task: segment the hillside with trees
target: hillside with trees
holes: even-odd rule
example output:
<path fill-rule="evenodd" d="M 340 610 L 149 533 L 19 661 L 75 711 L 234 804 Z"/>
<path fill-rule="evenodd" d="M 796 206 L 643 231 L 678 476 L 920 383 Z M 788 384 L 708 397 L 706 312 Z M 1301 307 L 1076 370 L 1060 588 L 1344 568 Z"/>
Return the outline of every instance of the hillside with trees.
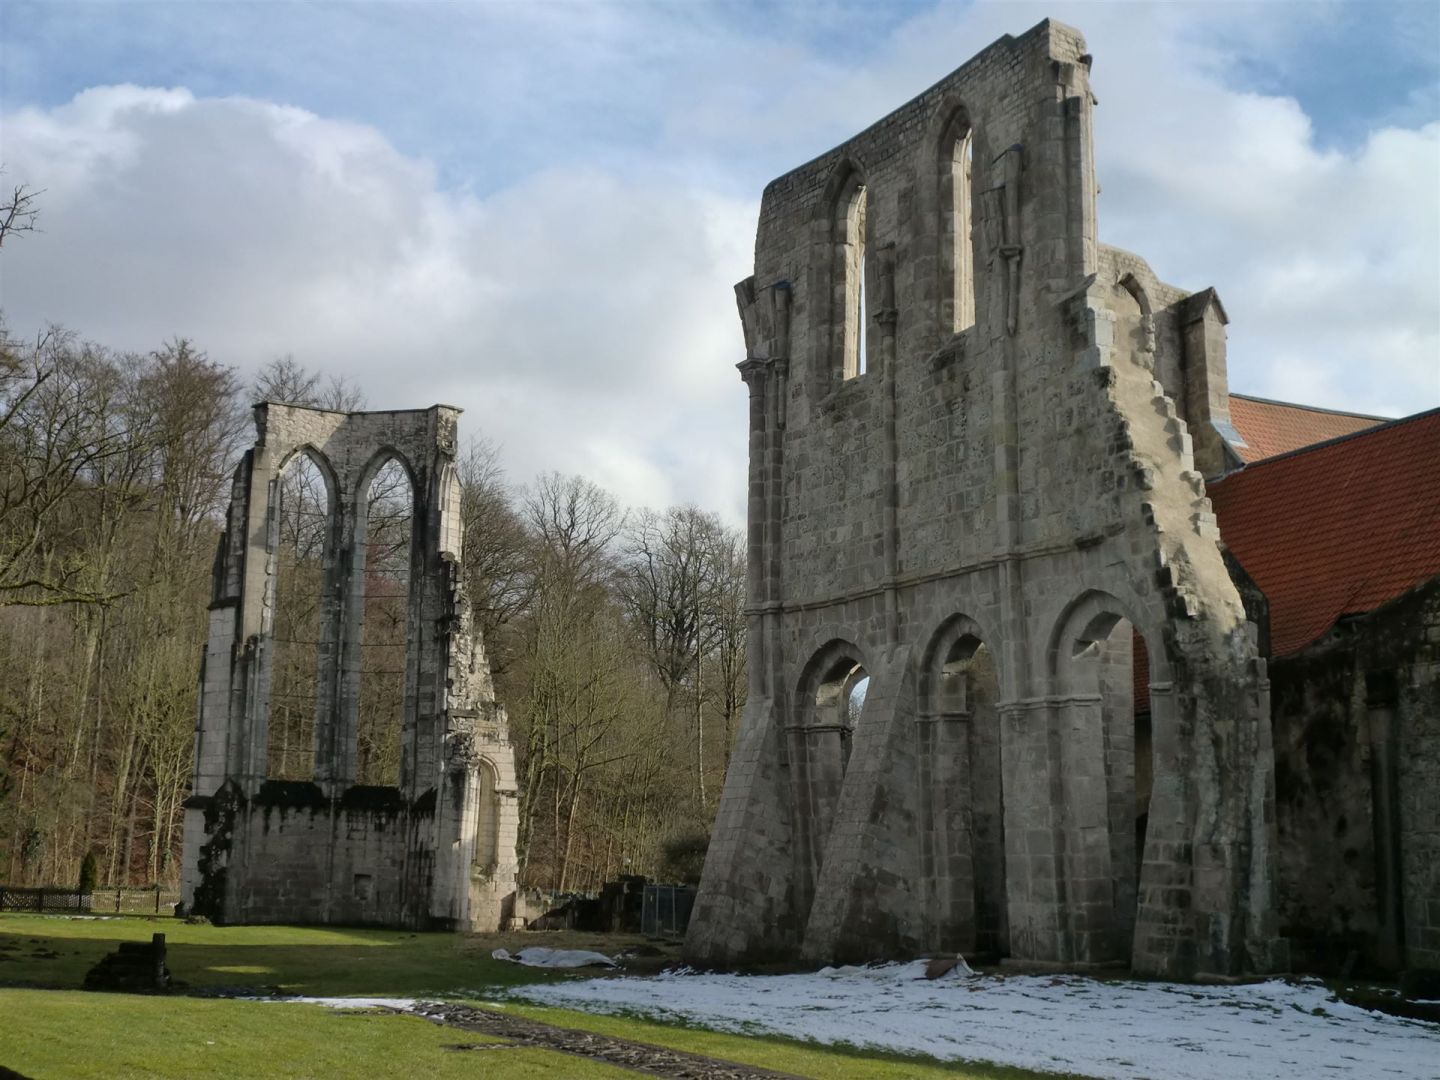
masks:
<path fill-rule="evenodd" d="M 117 352 L 55 327 L 23 340 L 0 328 L 0 811 L 0 881 L 17 885 L 74 883 L 92 853 L 103 885 L 177 883 L 182 805 L 189 791 L 198 671 L 206 631 L 212 563 L 232 470 L 253 436 L 249 406 L 261 398 L 347 410 L 364 407 L 363 395 L 343 380 L 328 383 L 288 358 L 270 363 L 251 384 L 189 340 L 177 339 L 144 354 Z M 744 540 L 715 516 L 693 506 L 629 510 L 585 478 L 551 474 L 514 487 L 501 472 L 495 448 L 476 435 L 463 452 L 465 571 L 474 615 L 511 721 L 520 784 L 522 881 L 539 887 L 582 890 L 625 871 L 673 877 L 695 875 L 744 700 Z M 374 624 L 377 687 L 403 647 L 409 511 L 404 486 L 379 482 L 371 488 L 372 554 L 366 585 L 367 645 Z M 322 548 L 316 541 L 317 494 L 298 469 L 284 476 L 282 528 L 295 596 L 276 635 L 301 644 Z M 308 663 L 282 664 L 278 655 L 271 772 L 303 778 L 309 763 Z M 362 694 L 361 763 L 367 783 L 393 782 L 399 746 L 399 699 L 379 692 Z"/>

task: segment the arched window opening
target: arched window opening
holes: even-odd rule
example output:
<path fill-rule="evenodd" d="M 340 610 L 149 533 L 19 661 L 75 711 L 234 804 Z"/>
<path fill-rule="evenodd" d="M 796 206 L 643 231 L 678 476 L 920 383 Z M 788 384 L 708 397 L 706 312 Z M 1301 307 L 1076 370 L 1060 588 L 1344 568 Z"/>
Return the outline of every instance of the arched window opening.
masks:
<path fill-rule="evenodd" d="M 861 720 L 869 688 L 869 676 L 852 646 L 835 640 L 819 652 L 806 667 L 804 679 L 798 688 L 799 722 L 789 732 L 789 762 L 797 792 L 798 815 L 795 824 L 795 844 L 802 871 L 794 886 L 802 908 L 808 907 L 823 866 L 827 844 L 851 759 L 852 737 Z"/>
<path fill-rule="evenodd" d="M 869 678 L 867 674 L 855 682 L 849 696 L 847 713 L 849 726 L 853 730 L 858 723 L 869 688 Z"/>
<path fill-rule="evenodd" d="M 958 113 L 947 129 L 940 153 L 940 250 L 942 325 L 952 333 L 957 333 L 973 325 L 975 318 L 975 286 L 973 268 L 973 236 L 972 193 L 973 139 L 968 120 L 963 112 Z"/>
<path fill-rule="evenodd" d="M 868 344 L 866 298 L 867 190 L 856 176 L 843 191 L 839 204 L 839 263 L 842 353 L 842 375 L 846 380 L 866 373 Z"/>
<path fill-rule="evenodd" d="M 869 688 L 869 675 L 859 663 L 848 657 L 836 662 L 827 672 L 816 691 L 814 716 L 811 728 L 818 732 L 833 732 L 838 738 L 838 780 L 848 769 L 853 733 L 858 725 Z"/>
<path fill-rule="evenodd" d="M 313 780 L 315 776 L 317 715 L 319 710 L 320 658 L 325 567 L 331 530 L 331 495 L 325 474 L 315 460 L 302 451 L 285 466 L 276 485 L 274 568 L 271 621 L 266 775 L 273 780 Z"/>
<path fill-rule="evenodd" d="M 392 458 L 376 471 L 365 495 L 363 554 L 356 562 L 362 574 L 362 623 L 356 754 L 356 777 L 359 784 L 394 786 L 399 785 L 402 735 L 406 706 L 408 649 L 410 637 L 410 602 L 414 492 L 408 473 L 400 462 Z"/>
<path fill-rule="evenodd" d="M 475 786 L 477 801 L 472 819 L 477 822 L 475 852 L 472 864 L 473 872 L 487 878 L 493 876 L 498 865 L 500 847 L 498 826 L 499 822 L 498 803 L 494 770 L 486 761 L 478 768 L 478 782 Z"/>

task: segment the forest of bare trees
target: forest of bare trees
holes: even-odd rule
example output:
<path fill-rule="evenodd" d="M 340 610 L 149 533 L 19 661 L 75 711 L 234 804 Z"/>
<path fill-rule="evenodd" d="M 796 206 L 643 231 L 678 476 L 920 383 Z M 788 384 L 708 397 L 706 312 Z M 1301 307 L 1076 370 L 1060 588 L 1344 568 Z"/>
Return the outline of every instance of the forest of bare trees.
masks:
<path fill-rule="evenodd" d="M 108 884 L 173 884 L 178 878 L 181 807 L 188 793 L 199 661 L 204 641 L 214 548 L 232 470 L 253 435 L 248 406 L 262 398 L 341 409 L 364 407 L 357 387 L 321 379 L 290 359 L 273 361 L 250 383 L 184 339 L 142 355 L 115 352 L 55 328 L 23 341 L 0 328 L 0 813 L 0 883 L 72 884 L 88 851 Z M 474 615 L 511 721 L 520 771 L 522 880 L 540 887 L 583 890 L 625 871 L 677 878 L 696 874 L 744 698 L 743 545 L 737 532 L 695 506 L 630 511 L 581 476 L 545 475 L 522 487 L 506 482 L 494 447 L 475 436 L 461 458 L 466 534 L 464 564 Z M 366 587 L 366 706 L 360 718 L 360 781 L 393 785 L 398 769 L 401 688 L 393 676 L 403 657 L 411 505 L 407 477 L 382 473 L 371 488 Z M 314 728 L 306 606 L 317 594 L 324 490 L 300 463 L 281 483 L 282 585 L 294 593 L 278 606 L 269 767 L 273 776 L 305 776 Z"/>

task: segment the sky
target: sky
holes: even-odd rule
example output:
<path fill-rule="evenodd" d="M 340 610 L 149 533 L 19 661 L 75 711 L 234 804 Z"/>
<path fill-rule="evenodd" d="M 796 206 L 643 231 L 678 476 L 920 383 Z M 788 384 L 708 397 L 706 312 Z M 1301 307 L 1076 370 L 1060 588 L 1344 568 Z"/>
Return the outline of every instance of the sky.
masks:
<path fill-rule="evenodd" d="M 1188 289 L 1216 286 L 1228 311 L 1231 390 L 1391 416 L 1440 405 L 1440 3 L 1059 3 L 583 2 L 22 2 L 0 6 L 0 155 L 5 183 L 42 188 L 40 232 L 12 240 L 0 255 L 0 308 L 12 333 L 26 337 L 52 321 L 115 349 L 147 351 L 181 335 L 247 376 L 280 355 L 359 384 L 373 409 L 462 405 L 462 434 L 493 439 L 515 484 L 548 470 L 584 474 L 632 506 L 694 502 L 738 523 L 744 514 L 746 400 L 735 366 L 744 350 L 731 286 L 750 272 L 759 196 L 766 182 L 863 130 L 1006 33 L 1019 34 L 1048 15 L 1081 29 L 1093 54 L 1101 240 L 1143 254 L 1164 280 Z"/>

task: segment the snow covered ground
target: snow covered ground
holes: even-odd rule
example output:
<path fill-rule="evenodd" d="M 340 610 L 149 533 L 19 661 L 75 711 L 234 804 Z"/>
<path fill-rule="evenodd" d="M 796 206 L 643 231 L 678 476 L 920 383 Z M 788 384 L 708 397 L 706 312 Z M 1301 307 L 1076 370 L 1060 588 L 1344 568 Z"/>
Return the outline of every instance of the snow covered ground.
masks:
<path fill-rule="evenodd" d="M 765 1033 L 929 1055 L 944 1059 L 985 1061 L 1120 1080 L 1270 1080 L 1293 1077 L 1345 1080 L 1440 1079 L 1440 1025 L 1402 1020 L 1340 1003 L 1319 982 L 1290 983 L 1276 980 L 1253 985 L 1218 987 L 1096 980 L 1077 976 L 978 976 L 926 980 L 922 962 L 875 967 L 827 969 L 815 974 L 779 976 L 668 974 L 652 978 L 608 978 L 514 988 L 511 994 L 537 1003 L 605 1013 L 634 1013 L 732 1032 Z"/>
<path fill-rule="evenodd" d="M 493 959 L 518 963 L 525 966 L 549 968 L 574 968 L 595 966 L 613 968 L 617 966 L 615 960 L 598 952 L 583 950 L 567 950 L 544 947 L 528 947 L 513 954 L 502 948 L 494 949 L 491 954 Z"/>

